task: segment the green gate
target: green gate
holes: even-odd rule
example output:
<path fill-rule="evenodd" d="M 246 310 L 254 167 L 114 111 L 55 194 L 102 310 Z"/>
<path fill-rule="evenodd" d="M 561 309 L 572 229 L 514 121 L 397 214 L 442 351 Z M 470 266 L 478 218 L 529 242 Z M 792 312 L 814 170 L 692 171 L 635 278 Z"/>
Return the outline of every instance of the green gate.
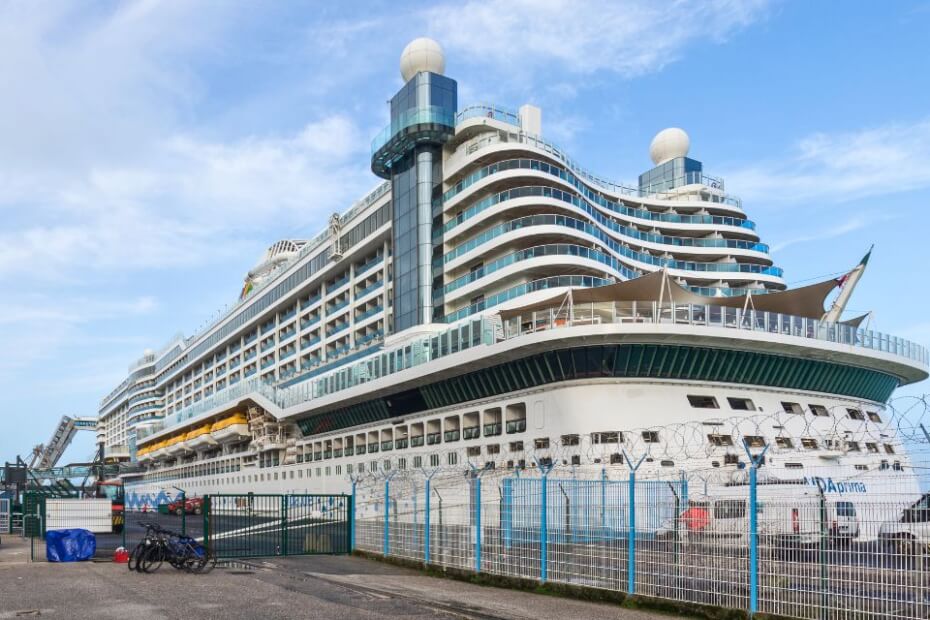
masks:
<path fill-rule="evenodd" d="M 346 554 L 350 552 L 351 521 L 353 516 L 352 497 L 348 495 L 315 495 L 222 494 L 205 496 L 203 518 L 204 540 L 219 558 L 234 558 L 321 554 Z"/>

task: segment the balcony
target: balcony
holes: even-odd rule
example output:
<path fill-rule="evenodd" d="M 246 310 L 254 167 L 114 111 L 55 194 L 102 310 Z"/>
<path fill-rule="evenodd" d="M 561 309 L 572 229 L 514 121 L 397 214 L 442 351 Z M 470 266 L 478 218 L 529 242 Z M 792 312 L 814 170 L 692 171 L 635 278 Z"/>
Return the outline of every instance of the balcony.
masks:
<path fill-rule="evenodd" d="M 355 319 L 356 323 L 360 322 L 367 318 L 383 311 L 383 305 L 380 304 L 368 310 L 367 310 L 360 314 L 356 315 Z"/>
<path fill-rule="evenodd" d="M 248 345 L 251 343 L 256 341 L 258 337 L 258 333 L 252 333 L 251 335 L 246 337 L 244 341 L 244 345 Z"/>
<path fill-rule="evenodd" d="M 480 438 L 480 426 L 465 427 L 462 432 L 463 434 L 463 438 L 466 440 Z"/>
<path fill-rule="evenodd" d="M 265 352 L 275 347 L 276 342 L 272 339 L 262 344 L 260 348 L 261 352 Z"/>
<path fill-rule="evenodd" d="M 323 459 L 323 455 L 322 451 L 318 451 L 320 452 L 314 452 L 314 460 L 317 461 L 321 460 Z"/>
<path fill-rule="evenodd" d="M 424 438 L 421 434 L 420 436 L 415 436 L 410 438 L 411 447 L 420 447 L 424 445 Z"/>
<path fill-rule="evenodd" d="M 383 337 L 383 330 L 378 330 L 361 338 L 356 341 L 356 346 L 360 347 L 373 341 L 379 339 Z"/>
<path fill-rule="evenodd" d="M 261 363 L 261 369 L 263 370 L 268 368 L 274 365 L 276 361 L 272 358 Z"/>
<path fill-rule="evenodd" d="M 460 432 L 457 430 L 453 430 L 444 432 L 444 442 L 452 442 L 460 440 Z"/>
<path fill-rule="evenodd" d="M 263 334 L 267 333 L 272 330 L 275 329 L 275 321 L 271 321 L 261 326 L 260 333 Z"/>
<path fill-rule="evenodd" d="M 354 455 L 354 448 L 345 448 L 344 453 L 345 457 L 350 457 Z"/>
<path fill-rule="evenodd" d="M 395 447 L 398 449 L 404 449 L 408 447 L 408 440 L 406 439 L 398 439 L 393 443 L 395 443 Z"/>
<path fill-rule="evenodd" d="M 374 291 L 379 288 L 383 285 L 383 280 L 379 280 L 361 290 L 356 294 L 356 298 L 360 298 Z"/>
<path fill-rule="evenodd" d="M 380 445 L 382 451 L 389 451 L 393 449 L 393 441 L 382 441 Z"/>
<path fill-rule="evenodd" d="M 285 351 L 281 352 L 279 355 L 279 360 L 283 360 L 288 358 L 292 356 L 296 353 L 296 348 L 292 348 L 292 349 Z"/>
<path fill-rule="evenodd" d="M 379 446 L 377 443 L 373 443 L 368 445 L 368 449 L 369 453 L 377 453 L 379 450 Z"/>
<path fill-rule="evenodd" d="M 335 458 L 339 458 L 343 456 L 343 450 L 341 449 L 334 449 L 333 452 L 333 457 Z"/>
<path fill-rule="evenodd" d="M 310 307 L 319 302 L 322 298 L 321 293 L 313 296 L 308 299 L 301 302 L 300 307 L 302 311 Z"/>
<path fill-rule="evenodd" d="M 286 340 L 294 336 L 297 332 L 296 327 L 291 327 L 291 328 L 282 332 L 278 336 L 278 342 L 281 343 Z"/>
<path fill-rule="evenodd" d="M 326 331 L 326 336 L 330 337 L 348 328 L 350 323 L 345 322 L 343 323 L 338 323 Z"/>
<path fill-rule="evenodd" d="M 380 255 L 365 263 L 357 268 L 355 272 L 356 276 L 360 276 L 376 265 L 380 264 L 384 258 Z"/>
<path fill-rule="evenodd" d="M 346 275 L 327 286 L 327 294 L 340 288 L 349 282 L 349 274 Z"/>
<path fill-rule="evenodd" d="M 509 434 L 525 432 L 526 428 L 526 419 L 521 419 L 519 420 L 514 420 L 506 422 L 506 432 Z"/>
<path fill-rule="evenodd" d="M 324 450 L 323 457 L 324 459 L 328 459 L 332 458 L 333 454 L 332 450 L 326 450 L 325 452 Z"/>
<path fill-rule="evenodd" d="M 484 424 L 484 436 L 487 437 L 492 436 L 496 436 L 501 434 L 501 423 L 493 423 L 489 424 Z"/>
<path fill-rule="evenodd" d="M 243 361 L 248 361 L 256 357 L 258 352 L 256 349 L 252 349 L 243 355 Z"/>
<path fill-rule="evenodd" d="M 433 433 L 429 433 L 426 435 L 427 445 L 435 445 L 441 443 L 441 432 L 435 432 Z"/>
<path fill-rule="evenodd" d="M 356 454 L 359 455 L 365 455 L 366 453 L 366 445 L 360 445 L 356 447 Z"/>
<path fill-rule="evenodd" d="M 326 311 L 327 315 L 335 313 L 344 308 L 349 304 L 349 300 L 347 298 L 346 300 L 332 304 L 326 307 Z"/>
<path fill-rule="evenodd" d="M 320 322 L 320 316 L 312 317 L 301 319 L 300 326 L 301 330 L 307 329 L 309 327 Z"/>
<path fill-rule="evenodd" d="M 301 349 L 308 349 L 312 347 L 321 341 L 321 337 L 317 336 L 309 339 L 301 340 Z"/>
<path fill-rule="evenodd" d="M 288 320 L 296 315 L 297 310 L 296 306 L 284 314 L 280 315 L 279 319 L 279 323 L 284 323 Z"/>

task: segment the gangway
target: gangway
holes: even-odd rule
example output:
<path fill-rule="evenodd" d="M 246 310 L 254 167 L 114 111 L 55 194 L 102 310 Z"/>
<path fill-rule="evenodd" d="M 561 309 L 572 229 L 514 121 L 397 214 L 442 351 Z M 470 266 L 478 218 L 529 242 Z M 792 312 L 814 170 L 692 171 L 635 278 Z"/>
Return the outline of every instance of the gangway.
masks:
<path fill-rule="evenodd" d="M 60 458 L 70 444 L 77 432 L 81 430 L 96 430 L 97 418 L 87 417 L 78 417 L 62 416 L 60 421 L 48 444 L 44 446 L 38 446 L 34 449 L 34 453 L 32 465 L 39 469 L 49 469 L 54 468 Z"/>

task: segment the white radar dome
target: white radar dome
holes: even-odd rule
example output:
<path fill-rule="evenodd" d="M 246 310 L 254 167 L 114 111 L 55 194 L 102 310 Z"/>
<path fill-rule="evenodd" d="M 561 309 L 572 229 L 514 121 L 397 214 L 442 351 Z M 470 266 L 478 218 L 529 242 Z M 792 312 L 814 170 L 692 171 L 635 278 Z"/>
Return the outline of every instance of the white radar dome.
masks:
<path fill-rule="evenodd" d="M 687 133 L 679 128 L 673 127 L 664 129 L 657 134 L 653 139 L 650 146 L 650 156 L 654 164 L 658 165 L 675 158 L 687 156 L 690 146 L 690 139 Z"/>
<path fill-rule="evenodd" d="M 433 39 L 422 37 L 413 40 L 403 50 L 400 61 L 400 69 L 403 80 L 407 82 L 418 73 L 425 71 L 443 75 L 445 68 L 445 59 L 442 47 Z"/>

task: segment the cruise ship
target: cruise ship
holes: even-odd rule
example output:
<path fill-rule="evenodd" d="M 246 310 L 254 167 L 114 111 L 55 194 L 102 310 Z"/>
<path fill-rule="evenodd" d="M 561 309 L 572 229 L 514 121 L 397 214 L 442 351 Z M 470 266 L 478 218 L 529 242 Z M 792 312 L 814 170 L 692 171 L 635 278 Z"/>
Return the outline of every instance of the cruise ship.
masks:
<path fill-rule="evenodd" d="M 863 317 L 846 317 L 845 309 L 869 256 L 840 277 L 790 290 L 742 204 L 690 154 L 690 138 L 678 127 L 658 131 L 648 150 L 653 165 L 633 184 L 616 183 L 590 173 L 569 154 L 545 139 L 541 109 L 527 104 L 514 111 L 494 105 L 458 105 L 457 82 L 446 75 L 441 45 L 425 37 L 409 44 L 400 57 L 404 85 L 390 101 L 390 123 L 371 143 L 371 171 L 383 181 L 312 238 L 276 241 L 246 275 L 237 304 L 192 337 L 177 336 L 158 352 L 148 350 L 99 406 L 98 437 L 108 458 L 139 463 L 124 478 L 130 509 L 161 501 L 181 487 L 189 494 L 347 492 L 351 478 L 425 468 L 518 470 L 545 461 L 581 468 L 626 468 L 625 455 L 649 455 L 640 470 L 658 475 L 692 469 L 741 470 L 749 452 L 766 451 L 767 475 L 803 479 L 806 469 L 830 467 L 841 480 L 854 480 L 858 472 L 884 470 L 918 494 L 917 482 L 908 482 L 908 457 L 886 405 L 896 388 L 928 378 L 928 351 L 913 342 L 868 330 Z M 868 492 L 862 485 L 841 483 L 848 496 Z"/>

